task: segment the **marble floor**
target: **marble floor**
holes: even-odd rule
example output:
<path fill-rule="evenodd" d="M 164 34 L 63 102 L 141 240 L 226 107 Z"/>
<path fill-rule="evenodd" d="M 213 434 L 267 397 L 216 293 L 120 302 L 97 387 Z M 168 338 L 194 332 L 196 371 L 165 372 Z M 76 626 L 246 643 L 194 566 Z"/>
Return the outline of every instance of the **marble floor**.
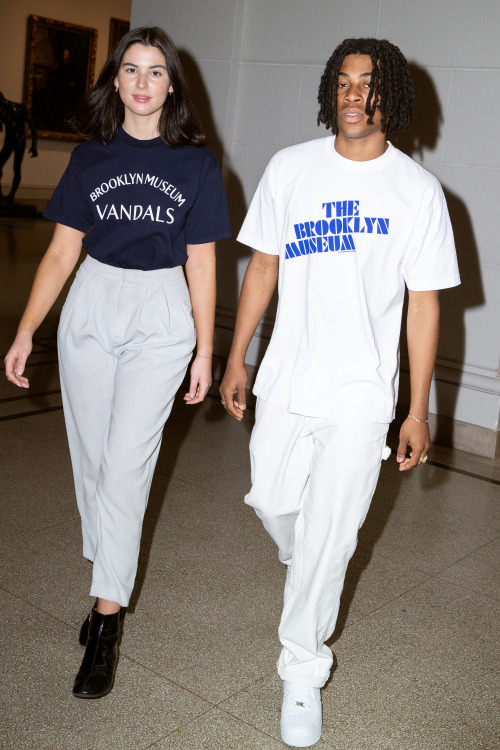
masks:
<path fill-rule="evenodd" d="M 277 631 L 285 575 L 274 548 L 253 512 L 241 502 L 249 484 L 248 442 L 253 414 L 250 410 L 243 425 L 230 420 L 214 395 L 198 408 L 188 408 L 178 399 L 166 428 L 145 522 L 138 579 L 125 624 L 114 691 L 99 701 L 81 701 L 70 694 L 82 653 L 77 633 L 89 607 L 90 564 L 81 557 L 81 541 L 61 406 L 54 335 L 59 309 L 57 305 L 37 334 L 29 368 L 30 392 L 21 392 L 0 378 L 0 534 L 1 576 L 0 747 L 15 750 L 277 750 L 283 747 L 279 730 L 281 683 L 274 669 L 279 649 Z M 317 750 L 495 750 L 500 747 L 499 662 L 500 463 L 435 446 L 427 465 L 407 475 L 398 474 L 393 456 L 383 465 L 378 488 L 348 571 L 337 628 L 330 642 L 337 658 L 332 678 L 323 690 L 324 731 Z M 52 229 L 42 219 L 0 219 L 0 334 L 2 354 L 8 349 L 35 270 Z"/>

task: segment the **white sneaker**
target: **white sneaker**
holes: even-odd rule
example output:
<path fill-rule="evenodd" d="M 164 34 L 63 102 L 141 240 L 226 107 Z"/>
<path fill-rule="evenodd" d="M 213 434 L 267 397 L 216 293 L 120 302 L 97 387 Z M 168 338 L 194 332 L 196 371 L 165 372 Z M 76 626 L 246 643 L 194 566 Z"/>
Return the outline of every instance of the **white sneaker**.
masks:
<path fill-rule="evenodd" d="M 321 736 L 322 724 L 322 713 L 320 689 L 284 681 L 284 695 L 280 722 L 282 739 L 288 745 L 295 747 L 308 747 L 318 742 Z"/>

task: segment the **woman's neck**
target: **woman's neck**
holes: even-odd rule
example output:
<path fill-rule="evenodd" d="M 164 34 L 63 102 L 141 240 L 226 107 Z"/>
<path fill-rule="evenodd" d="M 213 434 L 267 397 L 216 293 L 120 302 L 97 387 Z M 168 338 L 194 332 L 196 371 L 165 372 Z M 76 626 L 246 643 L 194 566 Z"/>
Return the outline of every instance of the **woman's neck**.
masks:
<path fill-rule="evenodd" d="M 132 137 L 138 140 L 151 140 L 159 136 L 159 132 L 158 128 L 159 122 L 159 117 L 154 118 L 146 117 L 135 117 L 127 116 L 127 112 L 122 125 L 125 132 Z"/>

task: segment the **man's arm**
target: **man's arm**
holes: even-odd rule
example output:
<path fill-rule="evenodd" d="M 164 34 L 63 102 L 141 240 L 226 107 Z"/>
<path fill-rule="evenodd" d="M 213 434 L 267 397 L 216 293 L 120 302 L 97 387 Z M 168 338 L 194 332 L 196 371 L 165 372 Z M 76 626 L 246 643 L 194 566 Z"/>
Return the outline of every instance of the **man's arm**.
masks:
<path fill-rule="evenodd" d="M 403 423 L 400 432 L 400 439 L 397 452 L 397 459 L 400 471 L 405 471 L 413 468 L 426 456 L 430 445 L 429 427 L 426 421 L 428 417 L 428 405 L 430 388 L 437 350 L 439 331 L 439 291 L 425 291 L 421 292 L 409 291 L 409 300 L 407 322 L 407 336 L 410 370 L 411 400 L 409 414 L 416 419 L 407 418 Z M 406 458 L 406 451 L 410 449 L 410 458 Z"/>
<path fill-rule="evenodd" d="M 222 402 L 227 412 L 239 421 L 243 419 L 246 402 L 245 390 L 248 378 L 245 366 L 245 357 L 249 344 L 256 329 L 268 306 L 277 282 L 279 265 L 279 256 L 265 253 L 255 250 L 247 268 L 240 296 L 232 345 L 228 359 L 227 367 L 220 388 Z"/>

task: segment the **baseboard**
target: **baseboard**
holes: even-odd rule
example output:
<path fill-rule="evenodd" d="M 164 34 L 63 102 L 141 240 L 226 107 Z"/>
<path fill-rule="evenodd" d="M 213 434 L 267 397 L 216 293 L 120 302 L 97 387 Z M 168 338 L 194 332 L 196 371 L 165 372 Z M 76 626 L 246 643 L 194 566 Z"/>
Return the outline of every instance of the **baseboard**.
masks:
<path fill-rule="evenodd" d="M 21 186 L 21 184 L 16 192 L 15 197 L 15 203 L 20 204 L 28 204 L 35 205 L 38 212 L 42 213 L 45 209 L 54 191 L 54 187 Z M 2 189 L 5 194 L 11 186 L 7 186 Z"/>
<path fill-rule="evenodd" d="M 429 424 L 431 436 L 433 443 L 449 447 L 491 459 L 499 458 L 500 452 L 500 435 L 499 431 L 472 424 L 435 414 L 429 414 Z"/>
<path fill-rule="evenodd" d="M 437 445 L 441 445 L 490 459 L 494 459 L 500 456 L 500 431 L 490 429 L 436 414 L 429 414 L 429 424 L 432 442 Z M 214 361 L 214 381 L 211 392 L 218 396 L 218 388 L 224 373 L 227 361 L 225 357 L 215 356 Z M 247 394 L 247 404 L 251 409 L 255 404 L 255 398 L 251 392 L 251 388 L 256 377 L 258 366 L 246 364 L 249 378 L 249 390 Z M 399 427 L 406 417 L 408 406 L 400 405 L 396 411 L 396 417 L 392 425 L 391 432 L 397 432 Z"/>

